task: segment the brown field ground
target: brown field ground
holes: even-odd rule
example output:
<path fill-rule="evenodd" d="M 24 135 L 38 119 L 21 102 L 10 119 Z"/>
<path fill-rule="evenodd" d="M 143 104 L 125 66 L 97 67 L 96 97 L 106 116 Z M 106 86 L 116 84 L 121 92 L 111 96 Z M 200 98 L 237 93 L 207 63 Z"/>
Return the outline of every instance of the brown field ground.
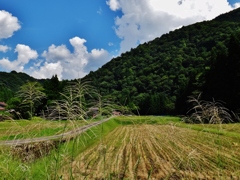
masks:
<path fill-rule="evenodd" d="M 60 173 L 64 179 L 152 179 L 225 179 L 240 179 L 240 142 L 239 138 L 230 137 L 201 131 L 196 131 L 191 129 L 173 126 L 174 125 L 126 125 L 117 128 L 102 139 L 100 143 L 86 150 L 77 156 L 74 160 L 63 167 Z"/>

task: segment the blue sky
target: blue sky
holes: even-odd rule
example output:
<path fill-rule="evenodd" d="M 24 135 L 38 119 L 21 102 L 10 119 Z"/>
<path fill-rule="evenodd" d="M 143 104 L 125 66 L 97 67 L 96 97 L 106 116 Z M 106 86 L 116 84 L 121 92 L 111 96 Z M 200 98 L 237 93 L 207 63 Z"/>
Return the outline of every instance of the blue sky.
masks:
<path fill-rule="evenodd" d="M 83 77 L 91 71 L 94 71 L 113 58 L 130 49 L 136 47 L 139 43 L 143 43 L 151 40 L 179 27 L 206 20 L 210 20 L 218 15 L 229 11 L 240 6 L 240 1 L 236 0 L 172 0 L 167 2 L 159 0 L 73 0 L 69 1 L 63 0 L 0 0 L 0 71 L 4 71 L 9 72 L 13 70 L 20 72 L 24 72 L 36 78 L 51 78 L 52 75 L 57 74 L 60 79 L 71 79 Z"/>

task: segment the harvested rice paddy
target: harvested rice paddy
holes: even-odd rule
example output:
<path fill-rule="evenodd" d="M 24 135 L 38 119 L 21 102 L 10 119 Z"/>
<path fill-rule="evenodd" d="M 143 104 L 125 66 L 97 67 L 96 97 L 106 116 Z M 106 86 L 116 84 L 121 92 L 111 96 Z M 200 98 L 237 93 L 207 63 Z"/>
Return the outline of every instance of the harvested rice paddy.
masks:
<path fill-rule="evenodd" d="M 123 125 L 116 128 L 107 135 L 101 138 L 100 142 L 95 145 L 88 148 L 77 156 L 74 160 L 68 163 L 61 169 L 60 173 L 64 180 L 72 178 L 77 179 L 240 179 L 240 139 L 235 137 L 217 134 L 169 124 L 160 125 L 154 124 L 136 124 L 134 125 Z"/>

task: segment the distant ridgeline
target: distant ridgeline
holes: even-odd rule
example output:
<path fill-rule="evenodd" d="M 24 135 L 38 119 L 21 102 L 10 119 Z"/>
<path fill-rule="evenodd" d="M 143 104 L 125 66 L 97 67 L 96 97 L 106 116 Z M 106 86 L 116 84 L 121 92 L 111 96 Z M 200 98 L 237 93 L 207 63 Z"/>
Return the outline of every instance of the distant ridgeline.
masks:
<path fill-rule="evenodd" d="M 10 73 L 4 72 L 0 72 L 0 101 L 7 102 L 9 99 L 13 97 L 15 93 L 19 90 L 20 86 L 21 86 L 30 81 L 31 82 L 38 82 L 42 84 L 45 89 L 47 96 L 48 94 L 49 99 L 56 99 L 58 96 L 59 98 L 58 91 L 59 93 L 62 89 L 60 86 L 60 84 L 66 84 L 67 80 L 60 83 L 58 79 L 57 75 L 52 76 L 52 78 L 50 79 L 36 79 L 32 77 L 27 74 L 21 72 L 11 71 Z"/>
<path fill-rule="evenodd" d="M 19 87 L 28 81 L 35 81 L 37 80 L 24 73 L 17 73 L 16 71 L 12 71 L 11 73 L 4 72 L 0 72 L 0 101 L 4 101 L 5 102 L 11 98 L 15 92 L 19 89 Z"/>
<path fill-rule="evenodd" d="M 106 96 L 117 102 L 130 108 L 136 113 L 157 115 L 172 114 L 186 114 L 188 107 L 186 103 L 188 96 L 197 95 L 202 93 L 202 98 L 208 100 L 214 99 L 224 101 L 231 110 L 238 111 L 240 108 L 240 88 L 239 87 L 240 75 L 240 9 L 221 15 L 213 20 L 201 22 L 178 29 L 146 43 L 142 44 L 135 48 L 113 59 L 94 72 L 91 72 L 82 79 L 92 81 L 92 85 L 96 87 L 103 96 Z M 11 98 L 18 89 L 22 85 L 28 81 L 39 81 L 43 86 L 47 95 L 47 100 L 51 100 L 59 98 L 59 94 L 66 85 L 68 81 L 59 81 L 56 75 L 50 79 L 42 80 L 37 80 L 23 73 L 18 73 L 14 71 L 10 73 L 0 72 L 0 101 L 5 102 Z"/>

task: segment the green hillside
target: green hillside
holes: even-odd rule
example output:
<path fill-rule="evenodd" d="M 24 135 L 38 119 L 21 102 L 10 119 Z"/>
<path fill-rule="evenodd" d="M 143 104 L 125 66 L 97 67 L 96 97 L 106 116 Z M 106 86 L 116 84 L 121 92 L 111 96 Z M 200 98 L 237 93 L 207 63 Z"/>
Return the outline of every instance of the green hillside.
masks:
<path fill-rule="evenodd" d="M 0 72 L 0 101 L 6 101 L 12 97 L 15 91 L 16 92 L 19 88 L 20 86 L 24 84 L 28 81 L 37 81 L 37 80 L 30 76 L 24 73 L 13 71 L 9 73 L 5 72 Z"/>
<path fill-rule="evenodd" d="M 51 79 L 36 79 L 32 77 L 27 74 L 20 72 L 13 71 L 9 73 L 5 72 L 0 72 L 0 102 L 2 101 L 6 102 L 13 97 L 15 93 L 19 90 L 20 87 L 30 81 L 31 82 L 38 82 L 42 85 L 47 96 L 48 101 L 49 100 L 55 100 L 59 98 L 59 92 L 61 92 L 64 86 L 68 84 L 68 80 L 59 81 L 57 75 L 53 75 Z"/>
<path fill-rule="evenodd" d="M 229 39 L 239 37 L 240 25 L 240 8 L 231 12 L 222 15 L 211 21 L 206 21 L 198 23 L 178 29 L 146 43 L 140 45 L 136 48 L 132 49 L 128 52 L 121 54 L 121 56 L 113 59 L 95 72 L 92 72 L 84 78 L 92 80 L 94 85 L 99 89 L 102 94 L 110 96 L 125 105 L 138 109 L 141 114 L 157 114 L 182 113 L 186 112 L 186 101 L 188 95 L 196 95 L 204 91 L 204 97 L 213 98 L 214 93 L 210 93 L 209 88 L 206 88 L 206 78 L 209 77 L 207 83 L 214 81 L 208 74 L 212 72 L 217 65 L 219 57 L 224 53 L 225 60 L 228 59 L 230 43 L 234 41 Z M 221 100 L 221 95 L 218 94 L 217 99 Z M 234 110 L 239 107 L 231 106 Z M 240 52 L 238 48 L 234 53 Z M 231 84 L 231 87 L 236 88 L 235 85 Z M 229 99 L 225 98 L 226 104 Z M 224 72 L 229 73 L 230 69 Z M 225 97 L 227 92 L 223 92 Z M 235 39 L 236 43 L 240 41 Z M 215 89 L 219 90 L 216 86 Z"/>

